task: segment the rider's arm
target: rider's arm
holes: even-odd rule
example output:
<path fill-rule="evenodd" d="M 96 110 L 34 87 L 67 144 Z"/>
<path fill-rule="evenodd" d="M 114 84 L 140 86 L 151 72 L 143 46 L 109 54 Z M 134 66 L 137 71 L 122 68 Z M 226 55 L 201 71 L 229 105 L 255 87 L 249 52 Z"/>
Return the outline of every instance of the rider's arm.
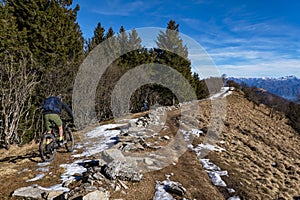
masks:
<path fill-rule="evenodd" d="M 64 102 L 62 100 L 62 106 L 66 111 L 70 117 L 72 117 L 73 120 L 73 115 L 72 111 L 68 105 Z"/>

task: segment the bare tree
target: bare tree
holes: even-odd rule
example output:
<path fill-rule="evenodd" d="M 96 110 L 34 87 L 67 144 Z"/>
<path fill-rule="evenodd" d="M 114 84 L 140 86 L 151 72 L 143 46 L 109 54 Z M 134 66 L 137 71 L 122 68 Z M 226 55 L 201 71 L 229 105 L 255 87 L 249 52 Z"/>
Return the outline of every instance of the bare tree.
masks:
<path fill-rule="evenodd" d="M 37 84 L 36 73 L 32 68 L 34 64 L 33 60 L 31 56 L 25 56 L 21 53 L 18 55 L 12 55 L 7 53 L 0 57 L 4 58 L 0 62 L 0 79 L 1 77 L 0 87 L 0 142 L 4 147 L 9 148 L 10 144 L 15 143 L 22 143 L 22 138 L 26 132 L 33 127 L 34 120 L 33 119 L 35 111 L 32 104 L 32 96 L 34 89 Z"/>

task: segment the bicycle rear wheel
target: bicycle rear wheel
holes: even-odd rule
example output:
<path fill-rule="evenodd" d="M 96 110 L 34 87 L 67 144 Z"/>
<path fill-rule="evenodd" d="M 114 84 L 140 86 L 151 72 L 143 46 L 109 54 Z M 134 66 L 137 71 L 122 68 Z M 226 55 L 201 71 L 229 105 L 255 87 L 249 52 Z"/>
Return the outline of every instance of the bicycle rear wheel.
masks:
<path fill-rule="evenodd" d="M 52 135 L 54 134 L 44 134 L 42 137 L 42 138 L 39 145 L 40 154 L 43 161 L 47 162 L 52 161 L 56 154 L 57 145 L 56 142 L 56 138 Z"/>
<path fill-rule="evenodd" d="M 64 136 L 65 146 L 68 152 L 72 152 L 74 149 L 74 139 L 72 131 L 69 127 L 66 127 L 64 132 Z"/>

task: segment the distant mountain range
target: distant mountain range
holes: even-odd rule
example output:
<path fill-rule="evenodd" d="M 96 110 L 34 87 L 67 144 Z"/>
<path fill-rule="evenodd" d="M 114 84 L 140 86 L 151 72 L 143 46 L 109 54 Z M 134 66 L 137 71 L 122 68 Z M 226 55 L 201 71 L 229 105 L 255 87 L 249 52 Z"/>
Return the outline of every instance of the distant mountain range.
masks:
<path fill-rule="evenodd" d="M 300 79 L 294 76 L 285 76 L 287 77 L 275 78 L 264 77 L 262 78 L 239 78 L 229 77 L 228 80 L 232 80 L 240 84 L 243 83 L 247 84 L 247 85 L 252 87 L 254 86 L 258 88 L 262 88 L 266 90 L 271 93 L 275 94 L 289 100 L 295 101 L 296 100 L 298 95 L 300 95 Z"/>

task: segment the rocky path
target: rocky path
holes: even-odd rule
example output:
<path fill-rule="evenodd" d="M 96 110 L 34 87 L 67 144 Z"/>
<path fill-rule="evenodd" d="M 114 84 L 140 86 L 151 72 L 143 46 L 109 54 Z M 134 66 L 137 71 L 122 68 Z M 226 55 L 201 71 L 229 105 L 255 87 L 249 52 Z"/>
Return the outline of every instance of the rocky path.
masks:
<path fill-rule="evenodd" d="M 24 195 L 16 192 L 31 192 L 35 199 L 43 198 L 50 199 L 56 198 L 67 199 L 92 199 L 96 196 L 106 199 L 121 199 L 126 200 L 139 199 L 227 199 L 231 200 L 244 199 L 289 199 L 298 198 L 300 185 L 299 136 L 287 123 L 286 119 L 278 113 L 269 118 L 269 109 L 261 105 L 254 109 L 252 103 L 246 100 L 241 93 L 226 89 L 208 99 L 197 102 L 191 102 L 183 104 L 178 107 L 161 107 L 133 118 L 118 119 L 116 124 L 108 124 L 92 128 L 84 133 L 76 133 L 76 151 L 71 154 L 59 153 L 53 162 L 41 164 L 37 151 L 37 146 L 33 145 L 27 148 L 24 153 L 16 149 L 15 156 L 2 155 L 0 160 L 2 165 L 0 196 L 4 199 L 9 199 Z M 215 116 L 212 112 L 212 103 L 226 98 L 226 116 Z M 214 106 L 221 110 L 224 104 L 217 102 Z M 219 128 L 210 129 L 211 125 Z M 208 143 L 216 138 L 216 142 Z M 219 135 L 213 134 L 219 130 Z"/>

